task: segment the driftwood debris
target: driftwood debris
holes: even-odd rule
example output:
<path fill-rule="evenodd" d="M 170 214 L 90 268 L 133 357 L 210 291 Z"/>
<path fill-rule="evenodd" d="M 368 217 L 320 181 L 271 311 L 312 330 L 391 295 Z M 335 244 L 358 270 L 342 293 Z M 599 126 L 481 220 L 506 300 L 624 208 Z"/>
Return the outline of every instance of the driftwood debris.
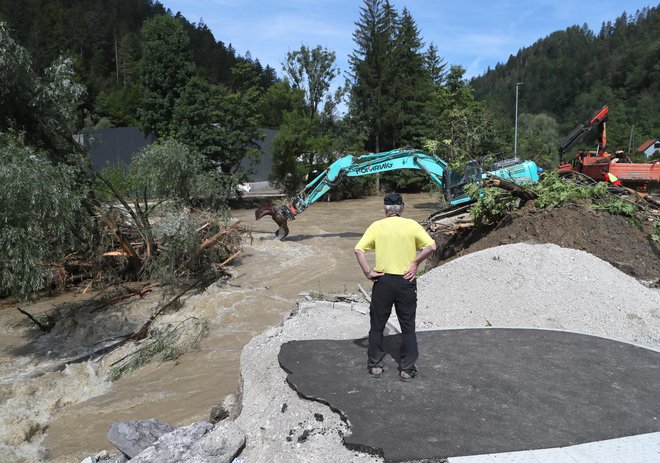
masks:
<path fill-rule="evenodd" d="M 128 336 L 122 343 L 123 344 L 129 341 L 134 341 L 143 339 L 146 337 L 149 328 L 155 319 L 166 310 L 176 304 L 180 298 L 193 289 L 202 284 L 205 280 L 197 280 L 197 281 L 186 287 L 167 303 L 162 306 L 142 325 L 140 329 Z M 207 284 L 211 283 L 207 280 Z"/>
<path fill-rule="evenodd" d="M 96 211 L 109 228 L 120 242 L 121 246 L 128 258 L 132 268 L 137 269 L 141 268 L 142 264 L 142 260 L 131 244 L 122 233 L 118 226 L 108 215 L 104 214 L 100 207 L 96 207 Z"/>
<path fill-rule="evenodd" d="M 473 222 L 468 212 L 465 212 L 454 216 L 446 217 L 437 220 L 433 220 L 428 226 L 432 232 L 439 232 L 446 236 L 450 235 L 463 228 L 468 228 L 473 226 Z"/>
<path fill-rule="evenodd" d="M 652 196 L 647 193 L 643 193 L 627 187 L 615 187 L 624 191 L 628 194 L 635 197 L 645 201 L 655 208 L 660 208 L 660 201 L 656 199 Z"/>
<path fill-rule="evenodd" d="M 49 332 L 52 327 L 43 324 L 36 319 L 33 315 L 17 306 L 17 310 L 23 314 L 31 320 L 41 331 L 45 333 Z"/>
<path fill-rule="evenodd" d="M 185 262 L 181 264 L 180 268 L 188 268 L 195 263 L 204 252 L 218 243 L 222 237 L 237 229 L 242 222 L 240 220 L 235 222 L 227 228 L 220 231 L 214 235 L 210 237 L 203 242 L 201 244 L 192 256 L 185 261 Z M 225 261 L 219 266 L 223 266 L 227 261 Z M 234 259 L 233 255 L 230 259 Z"/>
<path fill-rule="evenodd" d="M 532 191 L 526 188 L 511 181 L 506 180 L 491 176 L 484 181 L 484 186 L 489 187 L 498 187 L 510 192 L 514 197 L 519 198 L 525 201 L 536 199 L 538 195 Z"/>
<path fill-rule="evenodd" d="M 90 311 L 90 313 L 97 312 L 115 304 L 124 300 L 134 297 L 138 296 L 142 298 L 151 292 L 152 292 L 152 288 L 145 288 L 139 289 L 129 289 L 128 292 L 111 298 L 106 301 Z"/>

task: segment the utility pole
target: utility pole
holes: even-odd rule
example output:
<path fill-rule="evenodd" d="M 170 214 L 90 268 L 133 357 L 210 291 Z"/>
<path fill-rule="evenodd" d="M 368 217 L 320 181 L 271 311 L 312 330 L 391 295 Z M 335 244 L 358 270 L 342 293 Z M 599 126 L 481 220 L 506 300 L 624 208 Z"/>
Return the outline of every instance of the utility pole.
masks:
<path fill-rule="evenodd" d="M 634 123 L 631 127 L 630 137 L 629 142 L 628 151 L 627 153 L 629 157 L 631 152 L 633 140 L 634 127 Z"/>
<path fill-rule="evenodd" d="M 517 145 L 518 123 L 518 108 L 519 90 L 519 86 L 523 84 L 523 82 L 520 82 L 516 83 L 516 90 L 515 113 L 515 118 L 514 141 L 514 157 L 518 156 L 517 155 Z"/>
<path fill-rule="evenodd" d="M 119 71 L 118 52 L 117 41 L 117 37 L 115 32 L 114 38 L 115 52 L 116 73 L 116 82 L 118 85 Z"/>

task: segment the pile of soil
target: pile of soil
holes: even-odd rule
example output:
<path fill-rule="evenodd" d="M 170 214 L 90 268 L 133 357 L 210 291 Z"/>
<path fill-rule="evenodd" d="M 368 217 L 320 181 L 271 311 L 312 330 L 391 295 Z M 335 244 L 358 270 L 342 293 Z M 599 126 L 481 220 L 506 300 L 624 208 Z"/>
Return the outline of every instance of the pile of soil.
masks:
<path fill-rule="evenodd" d="M 566 204 L 560 208 L 538 209 L 530 201 L 525 207 L 512 212 L 496 225 L 469 228 L 460 230 L 448 238 L 439 233 L 434 236 L 438 245 L 438 252 L 433 256 L 430 265 L 434 267 L 466 254 L 501 245 L 521 242 L 546 244 L 551 243 L 567 248 L 583 250 L 608 262 L 620 270 L 653 287 L 660 287 L 660 243 L 654 242 L 651 238 L 653 231 L 651 223 L 643 223 L 639 226 L 631 225 L 625 217 L 594 210 L 587 204 Z"/>

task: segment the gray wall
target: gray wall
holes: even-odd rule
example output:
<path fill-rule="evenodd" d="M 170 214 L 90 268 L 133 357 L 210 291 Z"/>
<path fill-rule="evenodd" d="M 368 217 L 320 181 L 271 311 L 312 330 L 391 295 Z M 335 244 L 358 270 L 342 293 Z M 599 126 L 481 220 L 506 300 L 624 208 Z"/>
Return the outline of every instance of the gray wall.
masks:
<path fill-rule="evenodd" d="M 96 168 L 101 169 L 108 164 L 113 165 L 120 164 L 129 165 L 133 155 L 142 148 L 150 144 L 153 140 L 153 136 L 145 137 L 139 129 L 135 127 L 121 127 L 117 128 L 108 128 L 95 130 L 78 135 L 78 139 L 84 146 L 90 150 L 92 163 Z"/>
<path fill-rule="evenodd" d="M 113 165 L 122 164 L 126 166 L 130 164 L 133 155 L 142 148 L 150 144 L 153 140 L 153 136 L 145 137 L 138 127 L 121 127 L 115 128 L 99 129 L 77 135 L 79 142 L 91 151 L 91 161 L 96 168 L 101 169 L 108 164 Z M 248 177 L 250 182 L 267 181 L 272 168 L 272 142 L 277 134 L 277 130 L 267 129 L 262 129 L 265 135 L 264 140 L 259 142 L 262 152 L 262 158 L 255 163 L 251 163 L 245 160 L 240 164 L 243 168 L 253 172 Z"/>
<path fill-rule="evenodd" d="M 245 160 L 241 163 L 241 166 L 248 171 L 252 171 L 254 172 L 248 175 L 249 182 L 254 182 L 267 181 L 272 168 L 272 143 L 278 132 L 277 130 L 267 129 L 260 129 L 264 132 L 265 136 L 263 140 L 259 142 L 262 152 L 262 157 L 257 163 L 253 165 L 249 162 Z"/>

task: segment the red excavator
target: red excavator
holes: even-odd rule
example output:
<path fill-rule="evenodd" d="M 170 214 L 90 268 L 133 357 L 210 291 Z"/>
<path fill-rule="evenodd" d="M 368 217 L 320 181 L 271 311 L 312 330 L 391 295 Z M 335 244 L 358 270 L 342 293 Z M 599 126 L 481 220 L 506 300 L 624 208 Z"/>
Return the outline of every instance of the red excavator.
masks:
<path fill-rule="evenodd" d="M 660 162 L 648 163 L 632 163 L 629 157 L 618 151 L 614 154 L 605 152 L 606 140 L 606 122 L 608 118 L 608 106 L 606 105 L 590 119 L 581 123 L 560 143 L 559 152 L 559 164 L 558 172 L 565 175 L 577 172 L 597 181 L 605 181 L 605 174 L 609 173 L 617 177 L 625 187 L 644 193 L 660 195 Z M 564 161 L 564 156 L 569 149 L 585 135 L 594 130 L 596 131 L 596 141 L 597 145 L 595 151 L 580 150 L 572 161 L 568 162 Z"/>

